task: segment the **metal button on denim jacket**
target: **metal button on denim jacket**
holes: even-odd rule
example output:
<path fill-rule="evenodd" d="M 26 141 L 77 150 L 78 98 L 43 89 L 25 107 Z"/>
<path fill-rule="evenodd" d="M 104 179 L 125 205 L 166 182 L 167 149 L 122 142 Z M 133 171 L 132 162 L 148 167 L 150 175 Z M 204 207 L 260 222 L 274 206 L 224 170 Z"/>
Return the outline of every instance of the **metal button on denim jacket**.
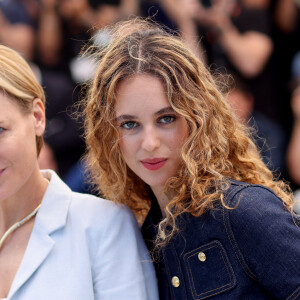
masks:
<path fill-rule="evenodd" d="M 179 300 L 192 299 L 283 299 L 291 300 L 300 299 L 300 225 L 299 218 L 290 214 L 283 206 L 282 201 L 271 191 L 265 187 L 232 181 L 230 188 L 225 194 L 228 205 L 237 208 L 231 209 L 219 208 L 209 212 L 197 218 L 187 214 L 181 215 L 178 219 L 179 233 L 170 241 L 156 258 L 155 263 L 160 292 L 160 299 L 166 300 L 173 299 Z M 158 206 L 155 200 L 143 226 L 142 231 L 149 248 L 156 234 L 156 225 L 161 218 Z"/>

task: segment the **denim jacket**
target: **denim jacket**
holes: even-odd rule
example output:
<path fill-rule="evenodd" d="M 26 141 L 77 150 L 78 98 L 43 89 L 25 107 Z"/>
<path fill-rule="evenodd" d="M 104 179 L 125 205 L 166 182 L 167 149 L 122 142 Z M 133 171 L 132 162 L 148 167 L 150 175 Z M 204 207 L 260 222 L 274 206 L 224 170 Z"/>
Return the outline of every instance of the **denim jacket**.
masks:
<path fill-rule="evenodd" d="M 299 216 L 293 215 L 285 209 L 281 200 L 269 189 L 260 185 L 253 185 L 232 180 L 230 187 L 225 193 L 226 204 L 235 209 L 227 209 L 221 206 L 198 217 L 185 213 L 178 217 L 177 222 L 180 231 L 171 240 L 155 257 L 155 264 L 160 292 L 160 299 L 165 300 L 216 299 L 285 299 L 289 300 L 300 299 L 300 227 Z M 157 233 L 157 225 L 161 219 L 161 215 L 157 202 L 153 201 L 151 209 L 142 228 L 142 232 L 147 244 L 148 248 L 152 249 L 154 239 Z"/>

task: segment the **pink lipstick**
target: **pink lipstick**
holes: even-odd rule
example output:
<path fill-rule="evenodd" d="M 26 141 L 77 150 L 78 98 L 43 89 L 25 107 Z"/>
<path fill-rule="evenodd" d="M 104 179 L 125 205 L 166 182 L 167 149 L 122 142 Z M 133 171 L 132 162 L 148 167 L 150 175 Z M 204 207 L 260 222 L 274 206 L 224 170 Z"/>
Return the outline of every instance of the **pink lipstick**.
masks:
<path fill-rule="evenodd" d="M 153 158 L 149 159 L 141 160 L 141 162 L 146 169 L 155 171 L 156 170 L 157 170 L 164 166 L 167 161 L 167 159 L 165 158 Z"/>

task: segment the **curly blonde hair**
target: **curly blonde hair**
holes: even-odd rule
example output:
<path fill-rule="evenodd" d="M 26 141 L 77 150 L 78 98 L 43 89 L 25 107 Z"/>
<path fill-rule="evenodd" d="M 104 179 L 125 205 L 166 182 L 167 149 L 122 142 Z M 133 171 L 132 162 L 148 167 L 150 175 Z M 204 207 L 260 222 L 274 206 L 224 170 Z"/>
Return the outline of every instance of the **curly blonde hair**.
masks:
<path fill-rule="evenodd" d="M 94 51 L 94 56 L 98 63 L 96 74 L 89 86 L 87 96 L 84 102 L 85 130 L 87 148 L 87 160 L 90 166 L 93 180 L 105 197 L 114 201 L 127 204 L 141 221 L 151 203 L 151 189 L 125 165 L 118 143 L 118 131 L 114 123 L 115 115 L 114 109 L 118 86 L 123 79 L 136 74 L 148 74 L 158 77 L 164 84 L 170 104 L 177 113 L 185 118 L 189 126 L 190 133 L 181 151 L 183 166 L 177 175 L 168 180 L 165 189 L 175 195 L 166 207 L 166 218 L 160 223 L 161 233 L 168 226 L 172 228 L 167 237 L 172 236 L 176 229 L 175 218 L 185 211 L 197 217 L 213 207 L 216 201 L 220 201 L 225 207 L 224 186 L 229 187 L 228 178 L 255 184 L 261 184 L 270 188 L 281 197 L 286 208 L 291 209 L 294 200 L 287 185 L 281 181 L 276 181 L 271 172 L 262 161 L 256 146 L 253 142 L 247 129 L 235 119 L 216 81 L 200 60 L 189 50 L 178 36 L 169 33 L 147 20 L 137 19 L 120 23 L 111 29 L 111 42 L 101 50 Z"/>
<path fill-rule="evenodd" d="M 19 53 L 12 49 L 3 45 L 0 45 L 0 92 L 4 93 L 8 96 L 19 105 L 23 112 L 27 113 L 32 111 L 32 106 L 34 98 L 39 98 L 45 106 L 45 96 L 44 91 L 37 79 L 32 70 L 26 61 Z M 37 136 L 36 138 L 37 150 L 38 155 L 43 145 L 43 136 Z"/>

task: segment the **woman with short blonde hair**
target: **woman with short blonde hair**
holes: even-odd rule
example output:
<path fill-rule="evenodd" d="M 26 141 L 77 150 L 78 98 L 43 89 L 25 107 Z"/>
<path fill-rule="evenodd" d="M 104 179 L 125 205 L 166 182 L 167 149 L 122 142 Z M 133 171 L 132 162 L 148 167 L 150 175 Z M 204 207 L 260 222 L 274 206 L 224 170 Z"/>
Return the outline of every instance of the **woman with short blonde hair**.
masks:
<path fill-rule="evenodd" d="M 45 128 L 45 96 L 43 90 L 27 63 L 16 51 L 0 45 L 0 223 L 0 299 L 20 299 L 24 300 L 41 299 L 87 299 L 150 299 L 158 299 L 154 270 L 147 250 L 138 228 L 135 218 L 128 208 L 94 196 L 72 192 L 53 170 L 39 170 L 38 158 L 43 142 L 42 138 Z"/>

